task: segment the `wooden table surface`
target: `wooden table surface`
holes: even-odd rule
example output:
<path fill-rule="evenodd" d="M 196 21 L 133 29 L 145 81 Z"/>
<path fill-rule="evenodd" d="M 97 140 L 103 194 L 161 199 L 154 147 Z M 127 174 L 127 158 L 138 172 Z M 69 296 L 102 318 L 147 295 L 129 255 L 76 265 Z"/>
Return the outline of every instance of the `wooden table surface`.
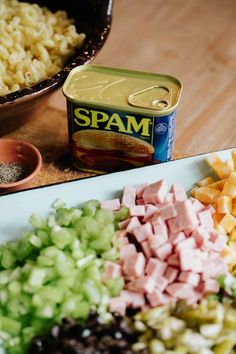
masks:
<path fill-rule="evenodd" d="M 236 131 L 235 127 L 236 117 L 236 4 L 236 0 L 114 0 L 112 29 L 109 37 L 104 47 L 95 60 L 97 64 L 170 74 L 181 80 L 184 86 L 183 93 L 177 114 L 176 148 L 175 157 L 183 155 L 191 155 L 236 146 Z M 0 131 L 1 137 L 18 138 L 28 140 L 37 146 L 43 155 L 43 167 L 31 186 L 37 186 L 84 177 L 90 174 L 75 171 L 69 165 L 67 152 L 67 122 L 65 100 L 59 90 L 33 115 L 23 122 L 16 121 L 2 124 Z"/>

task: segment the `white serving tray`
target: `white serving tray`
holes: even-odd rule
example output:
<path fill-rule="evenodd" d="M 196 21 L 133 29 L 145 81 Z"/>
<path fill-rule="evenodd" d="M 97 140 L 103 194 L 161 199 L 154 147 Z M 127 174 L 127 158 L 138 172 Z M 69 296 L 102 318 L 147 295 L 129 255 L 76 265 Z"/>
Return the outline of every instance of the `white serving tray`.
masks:
<path fill-rule="evenodd" d="M 28 228 L 28 221 L 29 217 L 33 212 L 45 217 L 49 212 L 51 206 L 55 200 L 59 198 L 65 201 L 68 206 L 76 206 L 90 199 L 98 199 L 100 200 L 118 197 L 122 189 L 125 184 L 134 185 L 140 184 L 146 182 L 153 182 L 164 178 L 170 185 L 174 182 L 183 184 L 186 190 L 190 190 L 197 181 L 211 174 L 211 170 L 205 161 L 206 156 L 210 153 L 168 162 L 156 165 L 140 168 L 94 177 L 36 188 L 0 196 L 0 241 L 11 240 L 20 236 L 22 232 Z M 230 157 L 232 148 L 216 152 L 224 160 Z"/>

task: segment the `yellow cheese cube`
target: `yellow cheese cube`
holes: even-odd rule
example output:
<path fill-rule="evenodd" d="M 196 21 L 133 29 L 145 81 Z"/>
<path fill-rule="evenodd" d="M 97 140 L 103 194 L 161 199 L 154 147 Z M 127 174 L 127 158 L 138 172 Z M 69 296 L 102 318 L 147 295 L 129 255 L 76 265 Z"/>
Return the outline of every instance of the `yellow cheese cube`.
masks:
<path fill-rule="evenodd" d="M 230 214 L 232 210 L 232 198 L 228 196 L 224 196 L 224 195 L 217 198 L 217 209 L 218 213 L 223 214 Z"/>
<path fill-rule="evenodd" d="M 196 186 L 192 188 L 190 192 L 190 196 L 193 197 L 195 197 L 195 191 L 199 188 Z"/>
<path fill-rule="evenodd" d="M 227 179 L 224 179 L 220 180 L 216 182 L 209 184 L 208 187 L 222 191 L 223 188 L 225 183 L 226 183 Z"/>
<path fill-rule="evenodd" d="M 223 162 L 220 158 L 216 153 L 212 153 L 212 154 L 206 157 L 206 160 L 211 167 L 214 168 L 215 165 L 219 163 L 222 163 Z"/>
<path fill-rule="evenodd" d="M 223 195 L 227 195 L 233 198 L 236 198 L 236 172 L 231 172 L 230 176 L 229 176 L 228 180 L 225 184 L 223 188 L 222 193 Z"/>
<path fill-rule="evenodd" d="M 220 179 L 223 179 L 229 177 L 231 170 L 229 166 L 228 167 L 227 163 L 220 162 L 220 163 L 215 164 L 213 168 L 215 172 Z"/>
<path fill-rule="evenodd" d="M 234 241 L 232 242 L 236 241 L 236 227 L 230 232 L 229 236 L 231 241 Z"/>
<path fill-rule="evenodd" d="M 233 230 L 236 225 L 236 218 L 235 218 L 230 214 L 225 214 L 225 215 L 222 219 L 219 224 L 227 233 L 229 233 Z"/>
<path fill-rule="evenodd" d="M 234 166 L 234 170 L 236 170 L 236 150 L 233 150 L 231 154 L 232 156 L 233 164 Z"/>
<path fill-rule="evenodd" d="M 236 216 L 236 199 L 233 199 L 232 202 L 232 208 L 231 213 L 235 218 Z"/>
<path fill-rule="evenodd" d="M 206 186 L 212 183 L 214 183 L 214 179 L 213 181 L 212 177 L 207 177 L 201 180 L 196 183 L 197 185 L 197 186 L 201 187 L 202 186 Z"/>
<path fill-rule="evenodd" d="M 195 192 L 195 198 L 204 203 L 211 204 L 212 204 L 216 201 L 219 196 L 221 196 L 221 192 L 217 190 L 207 187 L 199 187 Z"/>

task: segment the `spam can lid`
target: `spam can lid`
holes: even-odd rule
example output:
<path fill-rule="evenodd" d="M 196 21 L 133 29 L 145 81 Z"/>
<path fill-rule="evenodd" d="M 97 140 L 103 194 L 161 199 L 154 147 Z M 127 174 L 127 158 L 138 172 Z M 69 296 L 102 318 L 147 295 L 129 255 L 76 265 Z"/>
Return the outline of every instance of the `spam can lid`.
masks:
<path fill-rule="evenodd" d="M 154 73 L 136 71 L 119 68 L 107 67 L 96 65 L 86 64 L 75 68 L 70 72 L 63 86 L 63 94 L 72 102 L 83 104 L 91 104 L 94 106 L 104 107 L 114 109 L 143 113 L 147 113 L 158 116 L 167 115 L 176 109 L 178 104 L 182 89 L 182 85 L 180 81 L 172 76 Z"/>

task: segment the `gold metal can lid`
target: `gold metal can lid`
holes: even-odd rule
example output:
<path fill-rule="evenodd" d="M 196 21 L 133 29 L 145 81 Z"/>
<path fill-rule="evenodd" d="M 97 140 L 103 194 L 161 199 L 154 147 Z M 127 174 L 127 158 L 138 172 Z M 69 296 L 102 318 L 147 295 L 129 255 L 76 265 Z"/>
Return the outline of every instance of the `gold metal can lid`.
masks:
<path fill-rule="evenodd" d="M 95 106 L 101 106 L 110 109 L 124 110 L 126 111 L 159 115 L 166 115 L 174 111 L 178 104 L 182 89 L 182 85 L 180 81 L 172 76 L 154 73 L 150 73 L 117 68 L 107 67 L 96 65 L 87 64 L 73 69 L 68 76 L 63 86 L 63 93 L 69 100 L 78 103 L 91 104 Z"/>

